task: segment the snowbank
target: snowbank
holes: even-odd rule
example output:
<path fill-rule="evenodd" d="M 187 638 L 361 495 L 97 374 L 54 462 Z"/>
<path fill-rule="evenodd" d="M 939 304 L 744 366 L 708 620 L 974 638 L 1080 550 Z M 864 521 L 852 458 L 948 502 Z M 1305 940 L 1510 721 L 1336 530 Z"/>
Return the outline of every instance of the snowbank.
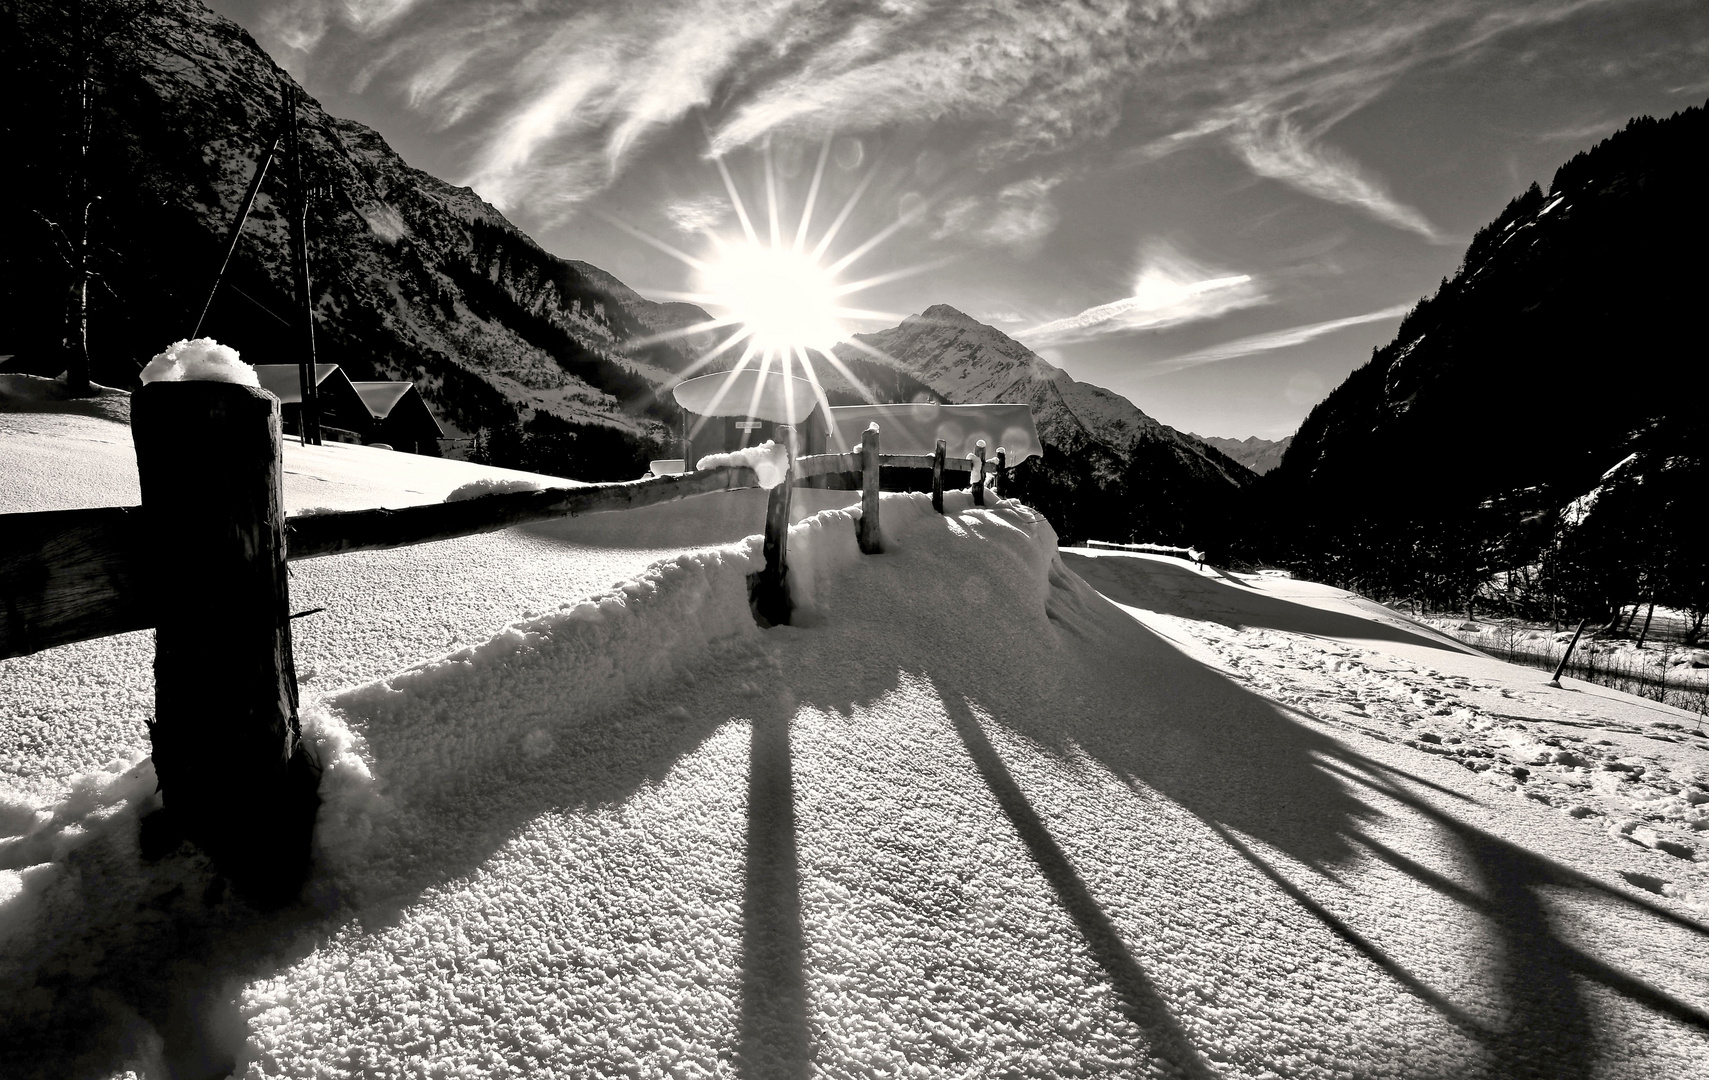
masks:
<path fill-rule="evenodd" d="M 71 414 L 128 425 L 130 414 L 130 395 L 127 391 L 92 383 L 90 396 L 72 396 L 69 391 L 65 374 L 53 379 L 33 375 L 0 373 L 0 413 Z"/>
<path fill-rule="evenodd" d="M 414 854 L 420 839 L 411 809 L 438 798 L 463 775 L 476 774 L 507 758 L 539 758 L 569 731 L 593 724 L 696 666 L 754 647 L 760 635 L 748 603 L 748 577 L 763 564 L 760 535 L 666 559 L 608 592 L 515 625 L 488 641 L 324 699 L 305 714 L 305 732 L 323 765 L 321 824 L 316 835 L 323 862 L 342 890 L 372 897 L 399 886 L 384 873 L 373 840 L 382 835 L 382 848 Z M 790 586 L 799 624 L 810 625 L 834 618 L 826 597 L 831 583 L 860 560 L 855 527 L 861 511 L 855 507 L 820 511 L 791 526 L 789 537 Z M 923 516 L 942 522 L 925 495 L 884 495 L 881 514 L 886 543 L 895 551 Z M 967 492 L 946 493 L 947 512 L 972 508 Z"/>
<path fill-rule="evenodd" d="M 241 361 L 237 351 L 210 338 L 179 340 L 162 353 L 155 356 L 141 371 L 140 380 L 144 385 L 155 382 L 194 381 L 223 382 L 258 388 L 261 384 L 252 366 Z"/>
<path fill-rule="evenodd" d="M 702 471 L 715 468 L 732 467 L 746 467 L 754 469 L 758 477 L 759 486 L 766 489 L 774 488 L 781 483 L 787 474 L 789 463 L 787 447 L 779 445 L 772 441 L 728 453 L 713 454 L 699 459 L 695 468 Z"/>
<path fill-rule="evenodd" d="M 488 495 L 518 492 L 531 492 L 543 490 L 538 482 L 529 479 L 497 477 L 483 477 L 461 485 L 446 495 L 444 502 L 449 503 L 463 501 Z"/>

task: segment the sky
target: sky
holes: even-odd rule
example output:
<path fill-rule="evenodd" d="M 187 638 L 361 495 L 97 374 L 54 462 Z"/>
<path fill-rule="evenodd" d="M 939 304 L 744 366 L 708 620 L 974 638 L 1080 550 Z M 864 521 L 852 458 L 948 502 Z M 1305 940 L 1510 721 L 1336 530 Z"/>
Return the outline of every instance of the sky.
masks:
<path fill-rule="evenodd" d="M 1456 269 L 1472 234 L 1534 180 L 1547 188 L 1555 167 L 1640 115 L 1664 116 L 1709 99 L 1709 6 L 1695 0 L 1381 0 L 1036 0 L 530 0 L 211 0 L 211 7 L 240 23 L 330 111 L 373 126 L 414 166 L 477 191 L 554 254 L 597 264 L 657 300 L 704 292 L 698 261 L 743 236 L 733 190 L 760 242 L 802 240 L 848 286 L 838 324 L 848 333 L 877 330 L 943 302 L 1013 335 L 1077 378 L 1118 391 L 1161 422 L 1206 436 L 1280 438 L 1293 432 L 1310 407 L 1393 336 L 1403 313 Z"/>

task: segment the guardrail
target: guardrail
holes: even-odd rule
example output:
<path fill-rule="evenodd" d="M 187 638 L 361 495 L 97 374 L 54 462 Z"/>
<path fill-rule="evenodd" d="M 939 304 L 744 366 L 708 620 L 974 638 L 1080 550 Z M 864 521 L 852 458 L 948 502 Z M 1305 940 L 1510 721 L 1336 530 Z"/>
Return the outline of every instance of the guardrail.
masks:
<path fill-rule="evenodd" d="M 632 482 L 496 494 L 451 503 L 285 516 L 279 400 L 263 391 L 222 382 L 151 383 L 133 395 L 131 416 L 143 505 L 0 515 L 0 659 L 137 629 L 156 629 L 156 710 L 150 730 L 154 764 L 175 828 L 208 851 L 237 884 L 263 897 L 289 894 L 306 873 L 319 770 L 301 746 L 286 562 L 451 539 L 572 515 L 626 510 L 759 484 L 754 469 L 731 467 Z M 977 504 L 983 506 L 986 475 L 984 443 L 964 464 L 947 461 L 942 440 L 933 455 L 880 455 L 876 424 L 855 453 L 791 457 L 786 478 L 768 494 L 762 569 L 749 580 L 754 612 L 763 625 L 789 622 L 787 534 L 792 488 L 837 474 L 858 482 L 862 495 L 857 535 L 862 552 L 879 553 L 879 494 L 882 468 L 932 469 L 933 506 L 941 513 L 945 479 L 966 472 Z M 1005 454 L 997 451 L 995 480 L 999 497 L 1007 484 Z"/>

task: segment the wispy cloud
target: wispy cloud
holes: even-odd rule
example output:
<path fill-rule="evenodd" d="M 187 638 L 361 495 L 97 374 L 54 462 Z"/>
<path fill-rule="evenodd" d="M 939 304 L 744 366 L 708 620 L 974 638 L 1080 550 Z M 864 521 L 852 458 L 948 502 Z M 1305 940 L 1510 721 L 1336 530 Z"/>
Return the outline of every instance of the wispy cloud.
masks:
<path fill-rule="evenodd" d="M 1238 339 L 1215 346 L 1176 356 L 1147 365 L 1148 373 L 1159 374 L 1295 346 L 1346 328 L 1403 316 L 1411 306 L 1402 304 L 1351 317 L 1298 326 L 1278 331 Z"/>
<path fill-rule="evenodd" d="M 1502 4 L 1471 0 L 1443 0 L 1427 3 L 1396 2 L 1367 8 L 1352 17 L 1337 4 L 1302 4 L 1288 11 L 1270 10 L 1261 26 L 1249 26 L 1215 51 L 1222 62 L 1207 64 L 1202 75 L 1183 75 L 1169 85 L 1176 101 L 1210 103 L 1182 109 L 1189 118 L 1169 133 L 1126 152 L 1129 162 L 1150 162 L 1207 138 L 1221 138 L 1255 174 L 1282 182 L 1315 197 L 1356 208 L 1385 223 L 1440 243 L 1451 242 L 1422 211 L 1396 198 L 1376 175 L 1328 141 L 1335 125 L 1391 89 L 1408 72 L 1425 63 L 1464 58 L 1507 33 L 1557 23 L 1585 8 L 1613 4 L 1621 0 L 1540 0 Z"/>
<path fill-rule="evenodd" d="M 1395 199 L 1379 181 L 1369 176 L 1356 162 L 1331 146 L 1311 143 L 1289 120 L 1268 123 L 1240 124 L 1231 135 L 1231 145 L 1257 175 L 1279 180 L 1305 192 L 1328 201 L 1357 207 L 1379 220 L 1435 241 L 1443 238 L 1422 212 Z"/>
<path fill-rule="evenodd" d="M 728 219 L 731 213 L 730 202 L 723 196 L 711 195 L 678 201 L 665 206 L 663 212 L 674 228 L 683 233 L 696 233 L 715 227 Z"/>
<path fill-rule="evenodd" d="M 1056 226 L 1060 215 L 1050 196 L 1051 190 L 1060 182 L 1060 178 L 1033 178 L 1008 185 L 990 197 L 966 196 L 952 200 L 943 208 L 940 226 L 932 233 L 933 239 L 957 238 L 982 247 L 1007 249 L 1023 259 L 1036 253 L 1043 241 Z"/>
<path fill-rule="evenodd" d="M 1062 344 L 1107 335 L 1212 319 L 1232 311 L 1264 303 L 1268 298 L 1250 275 L 1219 273 L 1197 264 L 1167 245 L 1151 244 L 1143 254 L 1132 295 L 1021 331 L 1015 336 L 1031 345 Z"/>
<path fill-rule="evenodd" d="M 605 188 L 662 133 L 691 134 L 720 155 L 774 137 L 949 122 L 966 135 L 963 164 L 985 169 L 1079 148 L 1096 152 L 1128 111 L 1176 118 L 1175 131 L 1135 152 L 1152 158 L 1205 137 L 1223 137 L 1253 171 L 1427 237 L 1437 234 L 1424 214 L 1394 197 L 1372 170 L 1333 150 L 1329 129 L 1423 61 L 1460 55 L 1507 31 L 1559 18 L 1595 0 L 1395 0 L 1382 5 L 1336 0 L 1277 6 L 1242 0 L 1131 0 L 1125 3 L 1040 4 L 1016 0 L 895 0 L 855 6 L 838 0 L 544 0 L 525 4 L 470 3 L 465 0 L 287 0 L 268 9 L 265 36 L 303 55 L 316 77 L 372 87 L 425 117 L 462 155 L 465 179 L 502 207 L 525 205 L 548 218 Z M 1005 211 L 1018 236 L 1038 229 L 1043 217 L 1020 209 Z"/>

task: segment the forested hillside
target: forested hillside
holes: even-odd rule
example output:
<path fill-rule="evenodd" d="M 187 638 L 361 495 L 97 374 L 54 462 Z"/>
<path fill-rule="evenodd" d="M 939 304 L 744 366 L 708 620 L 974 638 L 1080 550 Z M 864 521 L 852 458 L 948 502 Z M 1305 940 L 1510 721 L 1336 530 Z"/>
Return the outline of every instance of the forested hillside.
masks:
<path fill-rule="evenodd" d="M 469 188 L 455 187 L 406 164 L 373 129 L 326 114 L 243 30 L 192 0 L 21 0 L 0 10 L 0 141 L 6 245 L 0 246 L 0 354 L 13 354 L 7 369 L 51 375 L 74 369 L 83 348 L 95 381 L 127 387 L 150 356 L 195 329 L 243 194 L 281 123 L 294 113 L 301 131 L 301 188 L 308 192 L 308 261 L 318 360 L 344 365 L 352 377 L 412 379 L 453 434 L 479 436 L 479 450 L 490 462 L 591 479 L 633 477 L 669 443 L 676 407 L 658 388 L 691 360 L 699 340 L 630 347 L 632 341 L 706 318 L 696 307 L 648 302 L 601 269 L 548 254 Z M 289 216 L 298 184 L 287 137 L 264 182 L 201 332 L 234 346 L 251 362 L 297 362 L 304 353 L 304 306 L 293 287 Z"/>
<path fill-rule="evenodd" d="M 1642 600 L 1682 607 L 1704 606 L 1705 547 L 1701 533 L 1687 525 L 1709 484 L 1703 406 L 1706 376 L 1701 316 L 1709 219 L 1702 209 L 1709 113 L 1694 107 L 1661 121 L 1645 117 L 1560 167 L 1546 193 L 1535 183 L 1474 236 L 1459 269 L 1405 318 L 1395 337 L 1308 415 L 1280 467 L 1257 484 L 1247 549 L 1310 574 L 1382 595 L 1418 598 L 1437 606 L 1462 606 L 1476 596 L 1535 610 L 1559 605 L 1599 615 Z"/>

